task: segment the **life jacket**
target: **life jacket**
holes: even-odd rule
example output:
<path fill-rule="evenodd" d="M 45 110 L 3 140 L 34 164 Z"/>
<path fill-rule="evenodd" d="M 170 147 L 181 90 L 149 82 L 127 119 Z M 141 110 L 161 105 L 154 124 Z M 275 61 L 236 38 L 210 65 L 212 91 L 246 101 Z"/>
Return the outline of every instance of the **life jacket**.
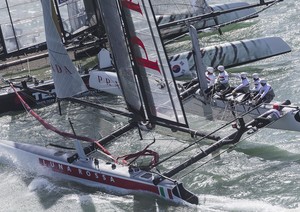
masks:
<path fill-rule="evenodd" d="M 229 82 L 229 77 L 227 72 L 225 71 L 221 72 L 220 71 L 218 78 L 218 79 L 221 84 L 228 84 Z"/>
<path fill-rule="evenodd" d="M 213 74 L 208 74 L 208 72 L 205 73 L 208 86 L 209 87 L 213 86 L 214 85 L 216 76 Z"/>

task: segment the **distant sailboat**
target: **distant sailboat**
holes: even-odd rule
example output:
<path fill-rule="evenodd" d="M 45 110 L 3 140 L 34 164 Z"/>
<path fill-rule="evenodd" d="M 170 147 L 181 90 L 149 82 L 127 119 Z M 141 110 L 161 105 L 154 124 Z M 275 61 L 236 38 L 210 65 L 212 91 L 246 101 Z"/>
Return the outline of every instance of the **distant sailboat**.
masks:
<path fill-rule="evenodd" d="M 168 38 L 177 36 L 184 33 L 188 33 L 188 26 L 183 23 L 171 26 L 165 27 L 167 25 L 174 22 L 203 15 L 207 15 L 207 17 L 200 18 L 194 23 L 194 27 L 198 30 L 216 26 L 222 24 L 236 20 L 248 17 L 248 19 L 254 18 L 259 15 L 255 15 L 251 16 L 252 13 L 253 15 L 256 11 L 251 5 L 245 2 L 229 3 L 224 4 L 210 5 L 204 0 L 197 0 L 193 1 L 189 0 L 169 1 L 164 1 L 158 0 L 152 2 L 157 21 L 160 28 L 160 31 L 163 38 Z M 213 15 L 209 16 L 208 14 L 212 14 L 215 13 L 221 13 L 218 15 Z M 224 11 L 228 11 L 231 10 L 233 11 L 227 13 Z"/>
<path fill-rule="evenodd" d="M 46 40 L 47 45 L 49 54 L 49 59 L 53 81 L 54 82 L 56 97 L 59 99 L 66 99 L 80 95 L 84 94 L 88 95 L 90 93 L 86 86 L 87 85 L 91 88 L 103 89 L 107 92 L 116 95 L 123 95 L 117 82 L 113 80 L 113 76 L 111 71 L 107 71 L 106 69 L 111 67 L 111 60 L 109 52 L 105 49 L 102 49 L 99 54 L 100 59 L 100 71 L 98 70 L 96 71 L 92 70 L 87 74 L 80 75 L 79 73 L 67 52 L 59 34 L 53 18 L 52 16 L 55 15 L 53 8 L 53 3 L 51 0 L 49 4 L 42 1 L 43 12 L 44 16 Z M 97 75 L 101 72 L 101 76 Z M 82 80 L 85 79 L 85 82 Z"/>

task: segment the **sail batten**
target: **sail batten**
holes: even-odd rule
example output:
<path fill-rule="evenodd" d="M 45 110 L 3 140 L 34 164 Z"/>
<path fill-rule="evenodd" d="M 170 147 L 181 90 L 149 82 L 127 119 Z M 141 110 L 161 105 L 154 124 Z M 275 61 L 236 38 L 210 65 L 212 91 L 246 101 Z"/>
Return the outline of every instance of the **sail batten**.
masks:
<path fill-rule="evenodd" d="M 74 96 L 88 91 L 81 77 L 73 63 L 70 58 L 65 48 L 57 31 L 57 29 L 52 16 L 53 15 L 51 3 L 53 1 L 45 0 L 41 0 L 43 11 L 44 23 L 45 27 L 46 41 L 49 54 L 49 60 L 52 72 L 52 76 L 54 83 L 55 87 L 55 91 L 58 98 L 65 98 Z"/>

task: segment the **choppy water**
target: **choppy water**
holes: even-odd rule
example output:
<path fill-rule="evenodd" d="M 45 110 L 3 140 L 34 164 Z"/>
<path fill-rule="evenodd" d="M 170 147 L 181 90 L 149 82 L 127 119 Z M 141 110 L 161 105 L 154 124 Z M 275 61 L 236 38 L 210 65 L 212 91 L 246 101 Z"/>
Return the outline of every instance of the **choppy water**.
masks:
<path fill-rule="evenodd" d="M 215 211 L 300 211 L 300 133 L 265 129 L 258 134 L 243 141 L 233 150 L 222 155 L 220 160 L 214 160 L 181 179 L 186 187 L 198 195 L 200 200 L 200 205 L 196 208 L 172 205 L 163 201 L 155 201 L 148 196 L 126 196 L 110 194 L 80 185 L 25 172 L 12 160 L 8 160 L 0 155 L 0 211 Z M 261 14 L 260 18 L 255 20 L 253 24 L 239 24 L 232 30 L 225 32 L 223 36 L 214 35 L 200 39 L 204 45 L 226 41 L 267 36 L 280 36 L 293 48 L 291 53 L 244 66 L 240 69 L 252 73 L 259 70 L 263 76 L 269 80 L 276 92 L 276 97 L 279 102 L 289 98 L 295 104 L 300 104 L 299 92 L 300 80 L 300 40 L 299 36 L 300 20 L 300 2 L 292 0 L 287 0 Z M 69 130 L 67 117 L 71 118 L 78 134 L 87 134 L 92 137 L 97 137 L 106 133 L 111 129 L 121 125 L 127 119 L 114 117 L 107 113 L 76 105 L 64 104 L 64 116 L 57 115 L 57 109 L 56 105 L 37 110 L 42 116 L 56 126 Z M 0 116 L 0 138 L 43 145 L 49 142 L 65 143 L 64 139 L 44 129 L 26 113 L 17 113 Z M 149 140 L 140 141 L 137 133 L 130 133 L 125 137 L 119 140 L 115 145 L 111 145 L 109 149 L 113 154 L 121 155 L 127 151 L 142 148 L 151 141 Z M 158 133 L 146 135 L 146 139 L 156 137 L 158 141 L 153 148 L 162 151 L 162 157 L 172 150 L 182 147 L 188 138 L 180 134 L 181 139 L 174 139 Z M 188 116 L 194 127 L 211 130 L 212 124 L 205 123 L 197 116 Z M 176 51 L 180 48 L 188 48 L 189 40 L 184 40 L 169 47 L 172 51 Z M 189 156 L 191 152 L 186 153 L 163 165 L 162 170 Z M 119 102 L 121 106 L 123 101 L 106 96 L 101 101 Z M 200 151 L 195 147 L 192 152 Z M 253 0 L 248 2 L 258 2 Z"/>

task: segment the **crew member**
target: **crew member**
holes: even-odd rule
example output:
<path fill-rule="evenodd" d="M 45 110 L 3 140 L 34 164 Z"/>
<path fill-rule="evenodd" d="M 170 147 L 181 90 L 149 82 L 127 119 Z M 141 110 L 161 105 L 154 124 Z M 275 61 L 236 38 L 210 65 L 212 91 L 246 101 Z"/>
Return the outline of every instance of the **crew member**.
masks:
<path fill-rule="evenodd" d="M 252 76 L 253 78 L 253 82 L 254 86 L 251 90 L 250 88 L 250 92 L 251 92 L 253 96 L 257 95 L 257 94 L 259 91 L 261 87 L 259 75 L 256 73 L 255 72 Z"/>
<path fill-rule="evenodd" d="M 281 111 L 279 104 L 275 103 L 274 105 L 273 103 L 273 108 L 267 111 L 255 119 L 255 125 L 257 128 L 261 128 L 266 126 L 274 121 L 279 120 L 277 119 L 281 118 L 280 109 Z"/>
<path fill-rule="evenodd" d="M 215 74 L 214 73 L 214 68 L 212 67 L 207 67 L 207 69 L 206 74 L 205 72 L 208 88 L 203 92 L 207 95 L 205 96 L 208 97 L 212 94 L 212 90 L 214 87 L 215 82 L 216 78 Z"/>
<path fill-rule="evenodd" d="M 227 72 L 224 67 L 225 66 L 219 65 L 217 68 L 219 72 L 219 74 L 217 78 L 217 82 L 215 86 L 216 91 L 218 92 L 222 92 L 224 94 L 223 92 L 226 90 L 228 90 L 230 88 L 229 81 L 229 76 Z"/>
<path fill-rule="evenodd" d="M 249 93 L 249 81 L 247 77 L 247 73 L 246 72 L 243 72 L 240 74 L 241 84 L 239 84 L 234 90 L 233 88 L 232 95 L 234 95 L 235 97 L 236 93 L 243 93 L 245 93 L 243 94 Z"/>
<path fill-rule="evenodd" d="M 267 111 L 267 114 L 266 118 L 270 120 L 270 121 L 274 121 L 280 118 L 281 117 L 280 112 L 280 108 L 278 104 L 276 103 L 273 104 L 273 109 L 269 109 L 271 110 Z"/>
<path fill-rule="evenodd" d="M 267 82 L 265 79 L 262 79 L 260 82 L 261 86 L 262 86 L 259 91 L 258 94 L 252 99 L 256 101 L 256 105 L 257 105 L 263 102 L 268 103 L 270 103 L 273 99 L 275 96 L 275 94 L 272 88 Z"/>

